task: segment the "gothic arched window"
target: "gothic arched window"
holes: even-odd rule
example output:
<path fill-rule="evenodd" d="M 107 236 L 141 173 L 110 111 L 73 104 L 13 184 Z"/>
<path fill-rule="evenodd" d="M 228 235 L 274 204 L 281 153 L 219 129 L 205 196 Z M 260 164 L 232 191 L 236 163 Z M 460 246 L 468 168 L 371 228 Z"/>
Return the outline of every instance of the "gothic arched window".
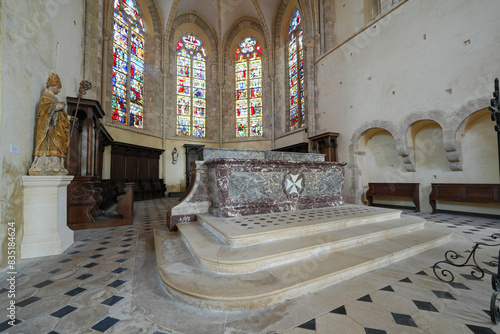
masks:
<path fill-rule="evenodd" d="M 257 136 L 262 136 L 262 71 L 261 48 L 255 39 L 248 37 L 239 43 L 235 55 L 236 59 L 235 74 L 236 106 L 236 137 Z"/>
<path fill-rule="evenodd" d="M 112 97 L 112 121 L 121 124 L 127 124 L 136 128 L 143 128 L 144 82 L 144 24 L 134 0 L 114 0 L 114 28 L 113 51 Z"/>
<path fill-rule="evenodd" d="M 177 50 L 177 135 L 201 137 L 206 137 L 206 71 L 205 66 L 206 51 L 202 44 L 201 40 L 192 34 L 185 34 L 178 42 Z"/>
<path fill-rule="evenodd" d="M 290 130 L 294 130 L 304 126 L 306 122 L 306 113 L 304 93 L 304 81 L 303 58 L 303 32 L 301 24 L 301 17 L 298 8 L 294 14 L 289 27 L 288 46 L 288 58 L 289 78 L 290 100 Z"/>

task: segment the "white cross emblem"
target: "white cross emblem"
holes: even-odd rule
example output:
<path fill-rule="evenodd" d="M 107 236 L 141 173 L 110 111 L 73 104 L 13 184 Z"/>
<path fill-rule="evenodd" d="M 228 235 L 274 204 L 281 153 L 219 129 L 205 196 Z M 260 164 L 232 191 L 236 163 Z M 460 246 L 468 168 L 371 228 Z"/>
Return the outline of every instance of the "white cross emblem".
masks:
<path fill-rule="evenodd" d="M 302 178 L 300 174 L 289 174 L 291 175 L 287 176 L 286 183 L 285 187 L 288 194 L 290 195 L 294 195 L 299 194 L 299 193 L 302 189 Z"/>

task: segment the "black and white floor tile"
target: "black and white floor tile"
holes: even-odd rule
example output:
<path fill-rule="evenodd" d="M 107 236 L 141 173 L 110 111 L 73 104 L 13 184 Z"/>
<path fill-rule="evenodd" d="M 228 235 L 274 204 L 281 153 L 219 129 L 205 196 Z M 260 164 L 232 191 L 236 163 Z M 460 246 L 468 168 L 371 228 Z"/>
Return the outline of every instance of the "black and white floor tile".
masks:
<path fill-rule="evenodd" d="M 193 322 L 185 332 L 182 324 L 169 325 L 166 314 L 172 313 L 173 309 L 158 309 L 159 301 L 149 300 L 138 304 L 137 300 L 147 295 L 145 291 L 153 290 L 159 300 L 163 298 L 161 288 L 149 286 L 159 285 L 157 274 L 154 270 L 154 245 L 151 240 L 154 229 L 164 229 L 166 212 L 173 199 L 164 199 L 136 202 L 134 225 L 75 231 L 75 243 L 61 255 L 17 261 L 16 294 L 16 318 L 14 328 L 9 324 L 6 315 L 0 319 L 0 333 L 145 333 L 160 334 L 187 333 L 191 334 L 216 333 L 276 333 L 270 325 L 267 331 L 252 330 L 252 322 L 261 318 L 256 312 L 240 330 L 225 324 L 218 327 L 204 324 L 202 319 L 212 318 L 214 323 L 223 322 L 230 324 L 231 314 L 221 315 L 213 313 L 204 316 L 204 311 L 180 305 L 174 312 L 189 313 L 185 318 Z M 365 334 L 420 333 L 444 334 L 467 333 L 479 334 L 500 333 L 500 327 L 490 322 L 489 305 L 491 293 L 490 275 L 498 269 L 491 262 L 498 262 L 498 247 L 484 247 L 478 250 L 478 260 L 486 273 L 482 279 L 475 279 L 469 270 L 456 269 L 455 280 L 451 285 L 438 280 L 429 266 L 416 269 L 405 277 L 391 281 L 375 290 L 363 284 L 354 284 L 355 293 L 346 292 L 344 296 L 327 300 L 323 299 L 297 308 L 296 314 L 312 314 L 303 320 L 297 316 L 282 322 L 280 333 L 294 334 L 331 333 Z M 490 242 L 489 234 L 499 232 L 500 220 L 437 214 L 419 213 L 419 216 L 447 227 L 470 240 L 470 249 L 456 250 L 465 257 L 475 242 Z M 0 304 L 4 313 L 8 302 L 7 273 L 4 269 L 0 274 Z M 265 312 L 275 312 L 278 319 L 287 317 L 277 307 Z M 403 261 L 395 267 L 403 268 L 411 266 Z"/>
<path fill-rule="evenodd" d="M 497 272 L 498 254 L 500 246 L 495 247 L 480 247 L 476 253 L 477 257 L 486 260 L 478 263 L 485 272 L 484 278 L 478 279 L 472 275 L 470 267 L 458 268 L 447 266 L 450 270 L 455 271 L 455 281 L 447 283 L 437 280 L 432 268 L 427 268 L 384 288 L 338 307 L 325 314 L 308 321 L 285 333 L 294 334 L 364 333 L 369 334 L 404 333 L 433 333 L 437 334 L 460 333 L 487 334 L 500 333 L 500 325 L 495 325 L 490 321 L 489 301 L 493 292 L 490 282 L 492 273 Z M 456 250 L 459 257 L 465 261 L 475 243 L 498 244 L 499 240 L 491 239 L 491 234 L 500 232 L 500 220 L 440 214 L 420 213 L 405 210 L 405 214 L 416 215 L 436 223 L 445 225 L 456 233 L 465 235 L 470 241 L 470 249 Z"/>

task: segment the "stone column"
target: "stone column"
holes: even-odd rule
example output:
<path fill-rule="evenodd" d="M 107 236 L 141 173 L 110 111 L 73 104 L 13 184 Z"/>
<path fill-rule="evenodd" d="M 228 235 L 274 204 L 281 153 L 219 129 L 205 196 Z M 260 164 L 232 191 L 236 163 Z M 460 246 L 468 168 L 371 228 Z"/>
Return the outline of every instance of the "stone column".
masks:
<path fill-rule="evenodd" d="M 26 175 L 22 177 L 24 192 L 24 231 L 20 248 L 21 252 L 21 258 L 24 259 L 59 254 L 68 248 L 74 241 L 74 232 L 67 225 L 67 187 L 72 180 L 74 176 L 65 176 L 61 175 L 49 176 L 28 176 Z"/>

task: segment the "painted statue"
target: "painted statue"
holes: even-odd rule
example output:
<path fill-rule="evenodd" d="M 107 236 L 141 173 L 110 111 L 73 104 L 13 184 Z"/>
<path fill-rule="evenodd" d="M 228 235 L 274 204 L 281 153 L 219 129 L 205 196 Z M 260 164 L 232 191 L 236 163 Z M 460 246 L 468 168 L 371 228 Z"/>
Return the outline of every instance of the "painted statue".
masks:
<path fill-rule="evenodd" d="M 64 109 L 66 104 L 64 101 L 59 102 L 56 96 L 60 91 L 62 86 L 59 78 L 57 74 L 52 73 L 48 78 L 46 84 L 46 89 L 40 98 L 39 109 L 39 116 L 36 134 L 36 139 L 34 156 L 34 160 L 29 170 L 29 175 L 65 175 L 69 174 L 64 165 L 69 139 L 69 134 L 68 130 L 69 124 L 68 116 Z"/>

